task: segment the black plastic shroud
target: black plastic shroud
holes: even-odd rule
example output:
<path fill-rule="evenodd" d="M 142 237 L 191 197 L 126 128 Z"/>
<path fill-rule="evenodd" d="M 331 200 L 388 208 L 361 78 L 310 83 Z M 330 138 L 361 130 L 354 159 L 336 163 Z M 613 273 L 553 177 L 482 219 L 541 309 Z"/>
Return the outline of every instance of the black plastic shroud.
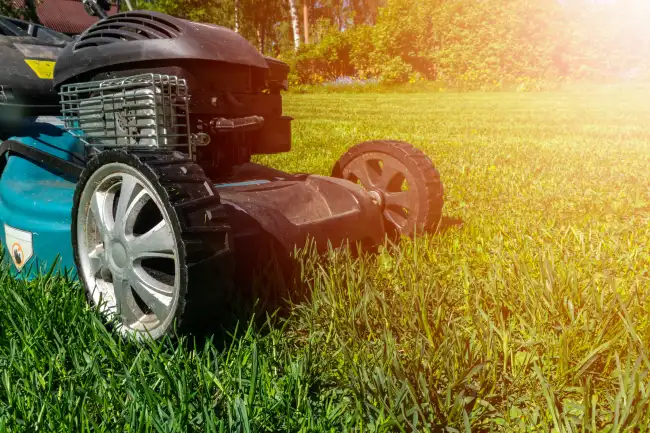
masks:
<path fill-rule="evenodd" d="M 91 75 L 96 71 L 115 66 L 146 62 L 172 62 L 198 60 L 226 63 L 268 70 L 268 65 L 265 59 L 244 37 L 229 29 L 220 26 L 192 22 L 153 11 L 135 11 L 116 14 L 98 22 L 83 32 L 75 42 L 68 44 L 58 59 L 54 74 L 56 87 L 76 77 Z"/>

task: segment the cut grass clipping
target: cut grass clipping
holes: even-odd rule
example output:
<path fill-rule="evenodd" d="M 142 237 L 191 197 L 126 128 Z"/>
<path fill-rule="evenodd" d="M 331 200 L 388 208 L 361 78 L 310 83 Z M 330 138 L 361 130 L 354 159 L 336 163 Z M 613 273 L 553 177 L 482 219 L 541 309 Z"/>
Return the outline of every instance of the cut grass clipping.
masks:
<path fill-rule="evenodd" d="M 207 341 L 164 341 L 143 346 L 125 343 L 106 331 L 95 312 L 85 305 L 80 287 L 56 276 L 27 283 L 12 280 L 4 271 L 0 274 L 0 431 L 95 432 L 429 431 L 462 432 L 644 432 L 650 424 L 650 169 L 650 130 L 647 107 L 650 88 L 601 88 L 573 92 L 538 94 L 431 94 L 287 95 L 287 113 L 296 117 L 293 153 L 261 159 L 265 163 L 288 170 L 328 174 L 332 163 L 350 146 L 363 140 L 387 137 L 411 142 L 432 156 L 442 175 L 446 190 L 445 217 L 464 221 L 433 236 L 427 235 L 384 248 L 375 256 L 355 257 L 343 251 L 319 260 L 307 251 L 301 254 L 305 299 L 291 304 L 285 314 L 273 316 L 262 298 L 256 309 L 234 308 L 215 337 Z"/>

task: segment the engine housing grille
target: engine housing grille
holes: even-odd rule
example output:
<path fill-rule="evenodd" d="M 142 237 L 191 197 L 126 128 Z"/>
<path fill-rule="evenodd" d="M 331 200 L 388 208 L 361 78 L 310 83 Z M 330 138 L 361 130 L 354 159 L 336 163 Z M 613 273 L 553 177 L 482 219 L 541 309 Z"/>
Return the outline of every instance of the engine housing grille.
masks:
<path fill-rule="evenodd" d="M 189 115 L 189 95 L 186 81 L 175 76 L 152 74 L 144 74 L 136 76 L 62 85 L 59 93 L 65 130 L 82 139 L 87 145 L 106 148 L 123 147 L 135 148 L 187 147 L 191 158 Z"/>
<path fill-rule="evenodd" d="M 100 46 L 116 42 L 125 41 L 156 39 L 171 39 L 176 37 L 180 34 L 181 29 L 170 21 L 151 14 L 139 12 L 124 12 L 107 18 L 96 23 L 79 37 L 74 46 L 75 51 L 90 47 Z"/>

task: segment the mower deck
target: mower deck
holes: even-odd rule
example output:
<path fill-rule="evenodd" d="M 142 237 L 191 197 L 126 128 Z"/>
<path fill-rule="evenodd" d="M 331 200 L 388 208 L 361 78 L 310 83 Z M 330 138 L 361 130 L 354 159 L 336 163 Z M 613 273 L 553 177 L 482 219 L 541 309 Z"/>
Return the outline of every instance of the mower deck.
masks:
<path fill-rule="evenodd" d="M 359 242 L 366 246 L 376 245 L 382 241 L 385 234 L 381 210 L 371 199 L 367 192 L 361 186 L 339 179 L 314 175 L 294 175 L 270 170 L 255 164 L 248 164 L 240 170 L 240 176 L 245 173 L 254 180 L 239 180 L 228 184 L 216 185 L 223 203 L 229 207 L 232 214 L 230 218 L 236 245 L 246 238 L 258 237 L 260 230 L 271 236 L 287 251 L 292 251 L 295 246 L 303 246 L 309 235 L 321 250 L 327 248 L 328 243 L 337 248 L 346 241 Z"/>

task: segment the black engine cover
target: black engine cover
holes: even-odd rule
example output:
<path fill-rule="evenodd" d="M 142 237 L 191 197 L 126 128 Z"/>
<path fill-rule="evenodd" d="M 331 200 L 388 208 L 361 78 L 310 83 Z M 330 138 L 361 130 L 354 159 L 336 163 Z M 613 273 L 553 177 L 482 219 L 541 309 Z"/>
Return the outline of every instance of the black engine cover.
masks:
<path fill-rule="evenodd" d="M 19 119 L 25 116 L 49 114 L 51 115 L 58 114 L 60 106 L 59 97 L 52 84 L 51 75 L 39 76 L 38 68 L 30 67 L 29 62 L 53 62 L 58 54 L 63 48 L 63 44 L 49 44 L 32 37 L 0 36 L 0 116 L 5 120 L 12 117 Z"/>
<path fill-rule="evenodd" d="M 58 86 L 75 78 L 85 78 L 112 67 L 145 63 L 168 64 L 186 61 L 209 61 L 226 63 L 260 69 L 265 73 L 268 69 L 267 61 L 244 37 L 229 29 L 214 25 L 191 22 L 153 11 L 133 11 L 116 14 L 100 21 L 89 28 L 73 43 L 69 44 L 58 59 L 54 73 L 54 84 Z"/>

